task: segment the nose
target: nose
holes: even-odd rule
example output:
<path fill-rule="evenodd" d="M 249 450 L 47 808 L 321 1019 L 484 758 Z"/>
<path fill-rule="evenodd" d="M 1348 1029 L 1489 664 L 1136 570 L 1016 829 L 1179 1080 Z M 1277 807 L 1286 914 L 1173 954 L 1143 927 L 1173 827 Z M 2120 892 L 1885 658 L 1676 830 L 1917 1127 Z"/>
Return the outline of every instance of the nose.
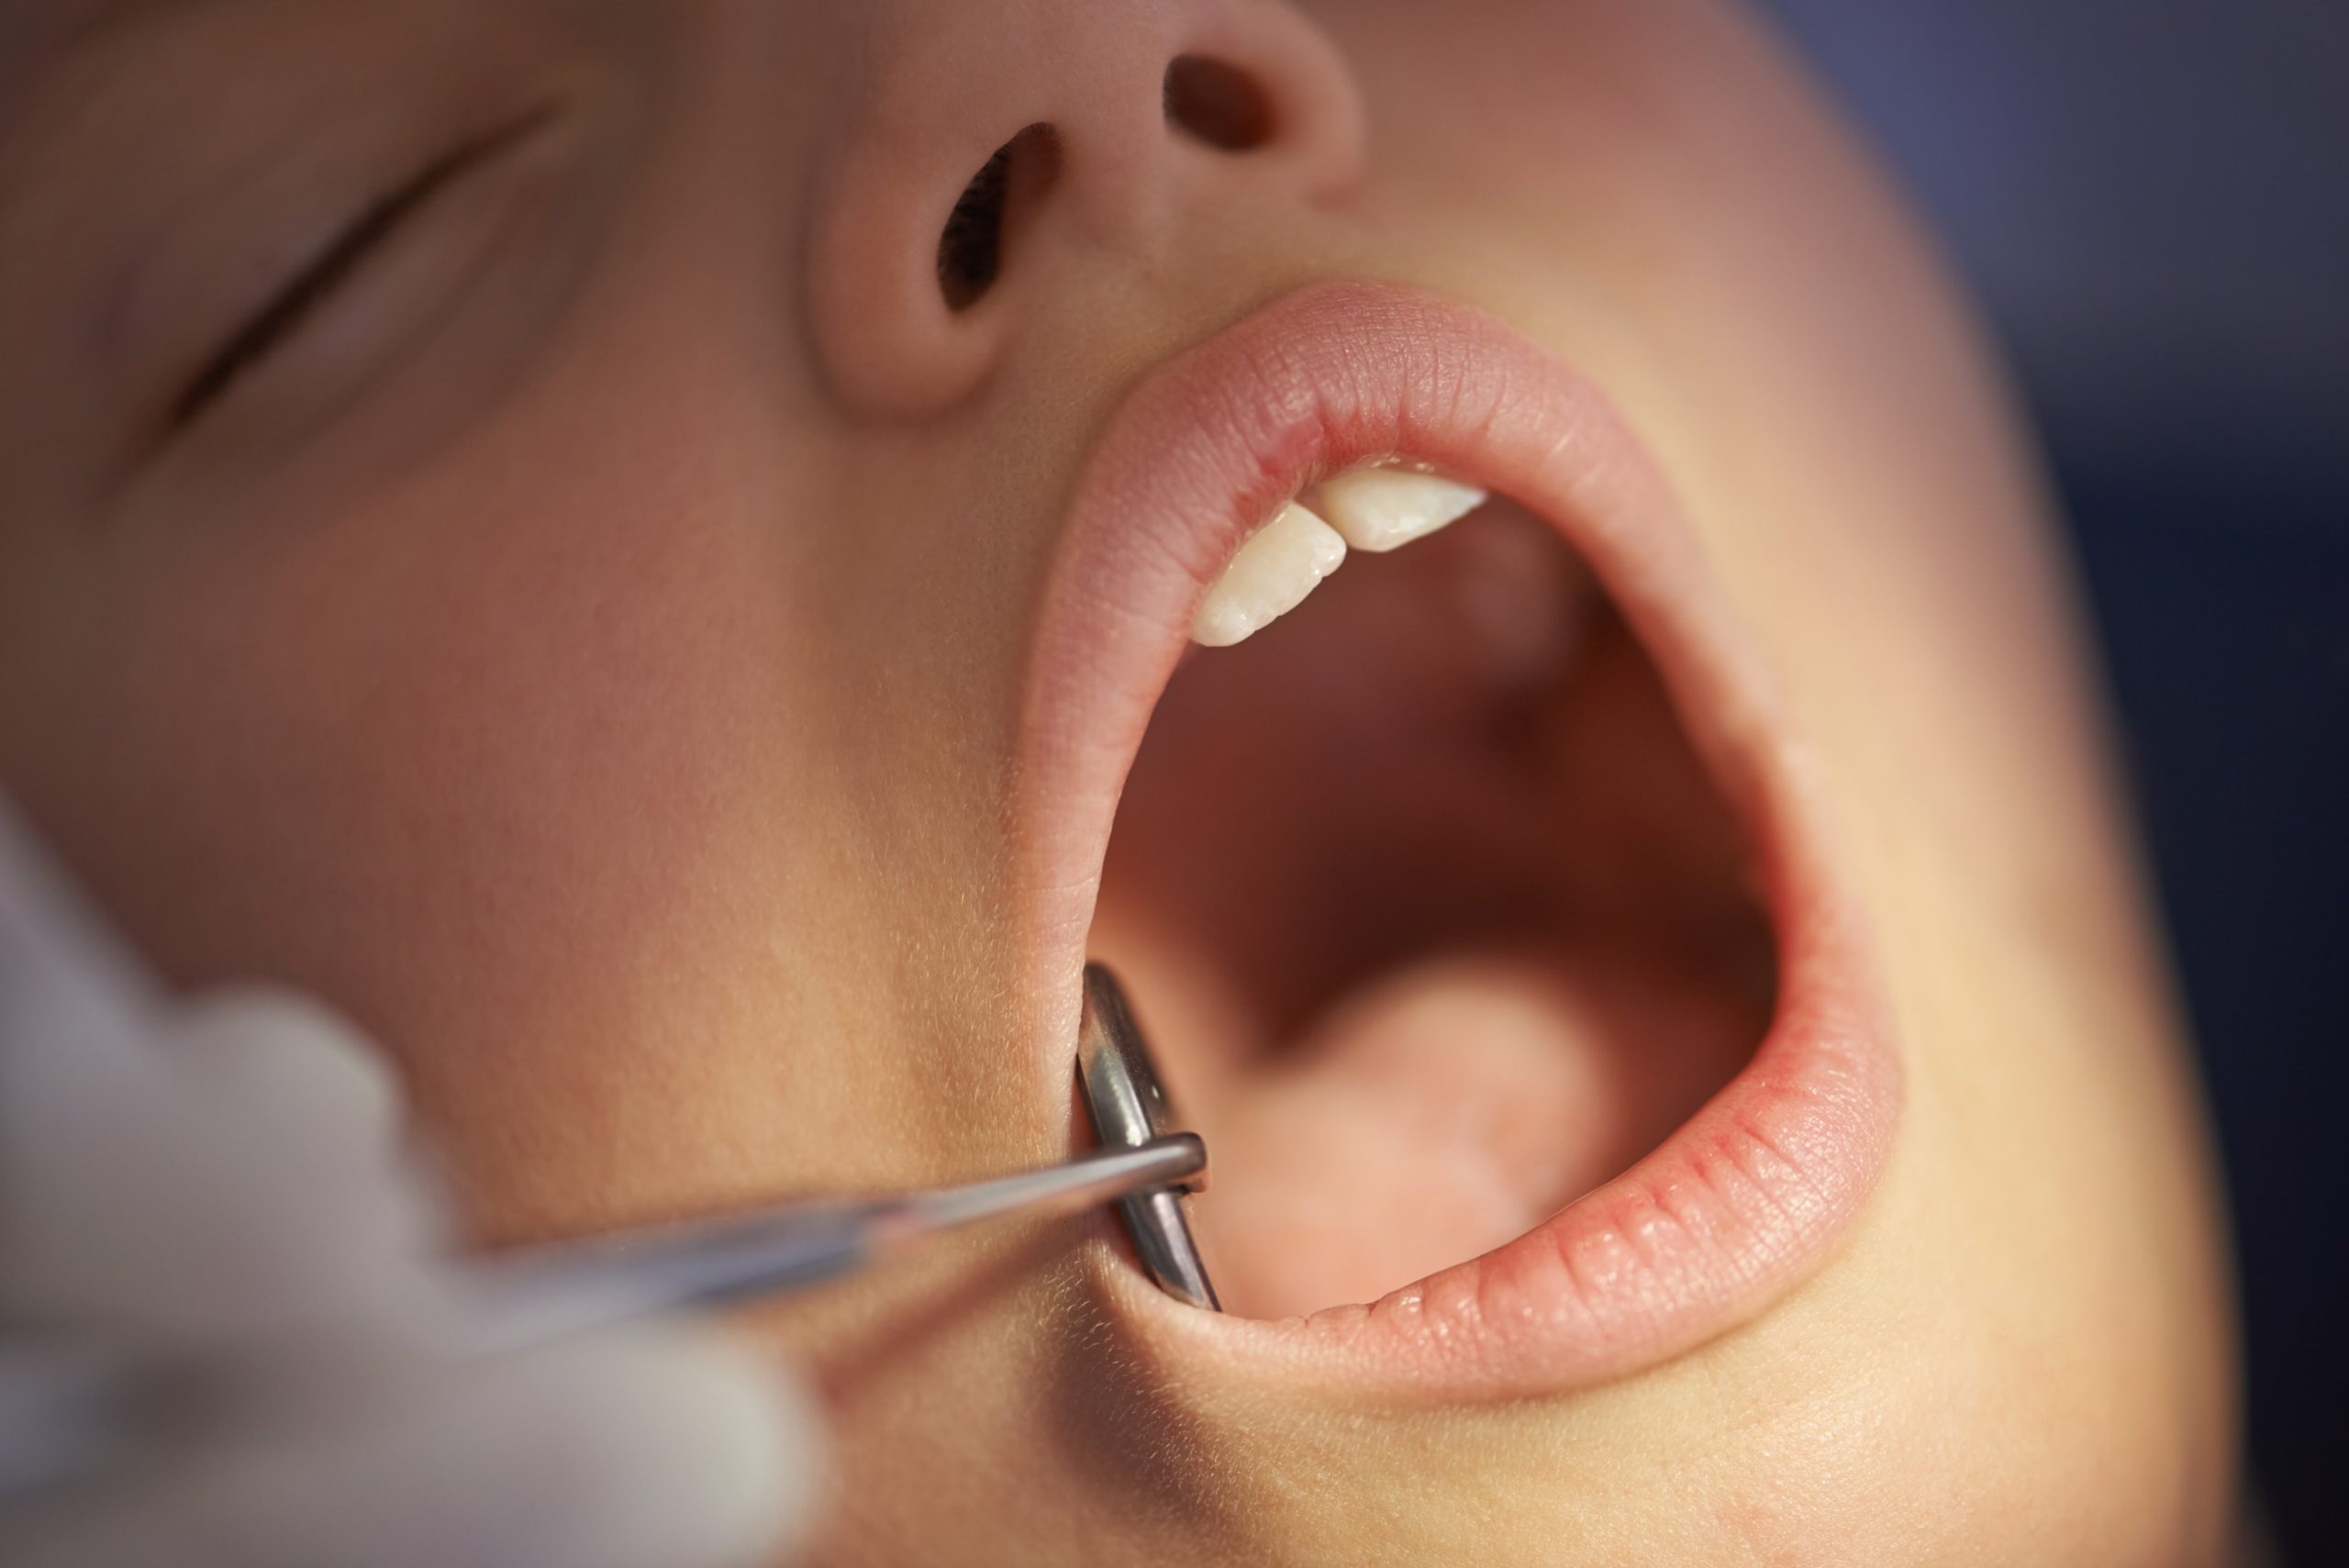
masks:
<path fill-rule="evenodd" d="M 946 407 L 971 392 L 1035 311 L 1051 307 L 1088 268 L 1158 269 L 1179 264 L 1177 216 L 1204 183 L 1279 203 L 1326 202 L 1359 179 L 1366 133 L 1361 95 L 1349 68 L 1320 30 L 1277 0 L 871 0 L 854 68 L 860 76 L 831 131 L 809 238 L 807 308 L 822 370 L 840 398 L 867 414 L 905 415 Z"/>

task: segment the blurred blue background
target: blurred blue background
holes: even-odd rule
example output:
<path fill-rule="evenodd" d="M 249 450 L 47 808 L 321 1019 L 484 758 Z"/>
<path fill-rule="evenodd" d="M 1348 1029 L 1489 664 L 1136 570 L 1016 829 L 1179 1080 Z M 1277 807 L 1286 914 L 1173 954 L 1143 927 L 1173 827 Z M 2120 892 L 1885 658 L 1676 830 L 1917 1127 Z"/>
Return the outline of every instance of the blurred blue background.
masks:
<path fill-rule="evenodd" d="M 2349 1564 L 2349 1144 L 2342 1121 L 2349 1101 L 2349 0 L 1764 0 L 1903 177 L 1987 306 L 2033 408 L 2074 527 L 2220 1127 L 2243 1271 L 2252 1463 L 2286 1562 Z"/>

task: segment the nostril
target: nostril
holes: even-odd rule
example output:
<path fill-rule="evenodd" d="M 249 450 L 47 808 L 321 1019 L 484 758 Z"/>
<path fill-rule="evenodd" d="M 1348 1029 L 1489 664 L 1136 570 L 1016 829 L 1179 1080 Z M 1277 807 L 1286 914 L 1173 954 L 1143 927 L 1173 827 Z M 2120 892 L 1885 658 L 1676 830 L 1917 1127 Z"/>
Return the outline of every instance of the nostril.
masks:
<path fill-rule="evenodd" d="M 1274 130 L 1272 108 L 1264 93 L 1251 77 L 1234 66 L 1205 55 L 1179 55 L 1168 65 L 1163 81 L 1164 115 L 1169 123 L 1198 140 L 1220 150 L 1245 152 L 1268 141 Z"/>
<path fill-rule="evenodd" d="M 948 307 L 958 312 L 976 303 L 998 278 L 1013 212 L 1051 183 L 1058 165 L 1057 143 L 1052 127 L 1041 123 L 1029 126 L 995 151 L 969 181 L 943 226 L 937 250 L 937 278 Z"/>
<path fill-rule="evenodd" d="M 1002 214 L 1012 146 L 1008 143 L 995 152 L 969 182 L 950 214 L 939 241 L 936 267 L 940 288 L 950 309 L 960 311 L 975 302 L 994 282 L 1000 269 Z"/>

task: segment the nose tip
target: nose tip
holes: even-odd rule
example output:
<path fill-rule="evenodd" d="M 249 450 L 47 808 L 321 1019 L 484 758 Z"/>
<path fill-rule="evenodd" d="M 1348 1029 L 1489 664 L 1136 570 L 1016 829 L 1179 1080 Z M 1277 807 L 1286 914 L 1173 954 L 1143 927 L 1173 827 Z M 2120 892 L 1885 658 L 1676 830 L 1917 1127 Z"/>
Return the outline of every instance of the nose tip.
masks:
<path fill-rule="evenodd" d="M 1205 181 L 1251 188 L 1271 201 L 1326 201 L 1359 178 L 1365 134 L 1360 92 L 1334 45 L 1286 5 L 1261 0 L 1063 0 L 1052 5 L 974 6 L 963 0 L 874 6 L 857 89 L 819 185 L 807 274 L 810 327 L 825 374 L 844 402 L 866 413 L 901 416 L 950 406 L 974 389 L 1030 317 L 1063 297 L 1085 268 L 1149 270 L 1172 263 L 1185 194 Z"/>

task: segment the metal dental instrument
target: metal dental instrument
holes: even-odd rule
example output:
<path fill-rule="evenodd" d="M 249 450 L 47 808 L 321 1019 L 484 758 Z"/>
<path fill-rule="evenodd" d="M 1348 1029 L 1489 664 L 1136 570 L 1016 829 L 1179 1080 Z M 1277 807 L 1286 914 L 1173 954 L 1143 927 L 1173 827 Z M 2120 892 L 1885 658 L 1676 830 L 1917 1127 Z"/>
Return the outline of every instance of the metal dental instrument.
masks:
<path fill-rule="evenodd" d="M 456 1287 L 483 1309 L 468 1315 L 461 1354 L 489 1354 L 654 1312 L 803 1289 L 847 1274 L 912 1241 L 1000 1216 L 1065 1216 L 1119 1197 L 1198 1178 L 1206 1170 L 1206 1150 L 1197 1136 L 1179 1133 L 1089 1152 L 1055 1165 L 964 1184 L 863 1199 L 816 1199 L 724 1218 L 667 1225 L 536 1247 L 455 1264 Z M 138 1459 L 213 1382 L 232 1383 L 245 1362 L 237 1349 L 161 1354 L 0 1336 L 0 1497 Z"/>
<path fill-rule="evenodd" d="M 1221 1309 L 1191 1237 L 1183 1195 L 1204 1184 L 1208 1157 L 1200 1138 L 1176 1129 L 1173 1109 L 1118 983 L 1105 966 L 1086 964 L 1076 1064 L 1090 1119 L 1103 1148 L 1053 1166 L 963 1185 L 862 1200 L 814 1200 L 739 1216 L 551 1244 L 469 1264 L 469 1282 L 490 1292 L 499 1347 L 662 1309 L 801 1289 L 852 1271 L 907 1240 L 1008 1213 L 1056 1216 L 1115 1199 L 1148 1273 L 1169 1293 L 1209 1309 Z"/>
<path fill-rule="evenodd" d="M 1080 1155 L 1058 1164 L 971 1184 L 866 1199 L 809 1200 L 733 1217 L 627 1231 L 506 1253 L 469 1265 L 467 1283 L 488 1295 L 493 1348 L 503 1348 L 650 1312 L 796 1291 L 849 1273 L 910 1241 L 999 1216 L 1047 1217 L 1076 1213 L 1115 1198 L 1197 1178 L 1207 1170 L 1205 1144 L 1194 1134 L 1177 1133 Z"/>
<path fill-rule="evenodd" d="M 1175 1136 L 1174 1110 L 1117 981 L 1103 965 L 1087 964 L 1084 977 L 1084 1007 L 1079 1032 L 1078 1070 L 1086 1107 L 1103 1146 L 1144 1148 Z M 1220 1305 L 1192 1238 L 1184 1195 L 1201 1184 L 1192 1180 L 1141 1191 L 1119 1199 L 1118 1207 L 1144 1269 L 1163 1290 L 1194 1306 L 1220 1312 Z"/>

